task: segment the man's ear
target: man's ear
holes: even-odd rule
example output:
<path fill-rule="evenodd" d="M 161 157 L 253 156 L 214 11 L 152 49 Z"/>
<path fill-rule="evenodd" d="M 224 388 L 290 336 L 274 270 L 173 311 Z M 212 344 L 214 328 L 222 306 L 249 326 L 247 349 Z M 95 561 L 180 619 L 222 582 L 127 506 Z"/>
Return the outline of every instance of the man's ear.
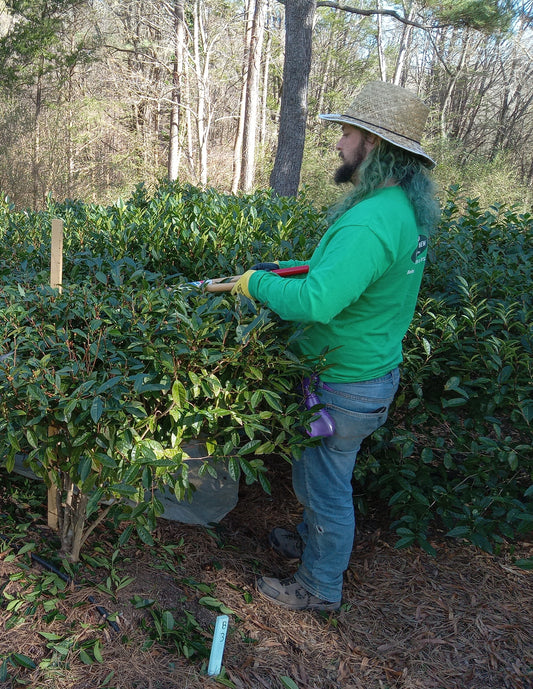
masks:
<path fill-rule="evenodd" d="M 365 138 L 365 148 L 367 156 L 379 143 L 380 137 L 370 132 L 367 132 Z"/>

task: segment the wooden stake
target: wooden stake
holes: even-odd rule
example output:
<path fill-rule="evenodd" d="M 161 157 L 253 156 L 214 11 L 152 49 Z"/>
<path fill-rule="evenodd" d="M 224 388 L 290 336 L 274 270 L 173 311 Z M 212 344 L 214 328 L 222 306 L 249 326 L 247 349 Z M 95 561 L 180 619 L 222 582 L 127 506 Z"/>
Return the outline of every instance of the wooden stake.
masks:
<path fill-rule="evenodd" d="M 50 286 L 53 288 L 58 288 L 61 293 L 62 288 L 62 275 L 63 253 L 63 219 L 52 219 L 51 248 L 50 281 Z"/>

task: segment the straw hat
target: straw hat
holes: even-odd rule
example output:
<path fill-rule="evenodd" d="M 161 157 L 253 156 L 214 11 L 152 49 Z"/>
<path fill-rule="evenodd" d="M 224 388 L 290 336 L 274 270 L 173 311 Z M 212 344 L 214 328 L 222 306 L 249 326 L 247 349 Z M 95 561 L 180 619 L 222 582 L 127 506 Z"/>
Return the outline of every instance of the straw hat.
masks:
<path fill-rule="evenodd" d="M 375 134 L 381 138 L 403 149 L 411 152 L 421 157 L 426 165 L 433 167 L 436 163 L 424 151 L 420 143 L 429 110 L 425 103 L 411 92 L 402 87 L 386 82 L 377 81 L 367 83 L 358 94 L 352 104 L 346 109 L 345 114 L 323 114 L 319 116 L 324 120 L 352 125 Z"/>

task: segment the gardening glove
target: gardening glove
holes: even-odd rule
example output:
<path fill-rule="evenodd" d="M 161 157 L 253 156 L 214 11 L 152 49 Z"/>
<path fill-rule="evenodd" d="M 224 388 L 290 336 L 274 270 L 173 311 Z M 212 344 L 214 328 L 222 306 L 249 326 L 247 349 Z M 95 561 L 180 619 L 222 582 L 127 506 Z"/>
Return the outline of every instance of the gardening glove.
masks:
<path fill-rule="evenodd" d="M 249 298 L 252 298 L 249 289 L 249 281 L 252 274 L 257 271 L 250 269 L 243 274 L 237 281 L 231 291 L 231 294 L 235 296 L 241 294 Z"/>
<path fill-rule="evenodd" d="M 251 267 L 251 270 L 256 270 L 271 271 L 276 270 L 280 267 L 278 262 L 261 262 L 256 264 Z"/>

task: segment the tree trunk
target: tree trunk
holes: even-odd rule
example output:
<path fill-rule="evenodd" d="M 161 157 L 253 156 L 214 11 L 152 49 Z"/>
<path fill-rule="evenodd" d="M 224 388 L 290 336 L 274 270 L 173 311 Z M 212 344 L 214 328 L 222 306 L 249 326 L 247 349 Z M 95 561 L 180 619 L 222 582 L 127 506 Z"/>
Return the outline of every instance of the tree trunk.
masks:
<path fill-rule="evenodd" d="M 470 43 L 470 37 L 468 33 L 462 47 L 459 63 L 455 68 L 453 75 L 446 86 L 445 94 L 441 104 L 440 126 L 441 136 L 442 138 L 446 138 L 449 133 L 450 124 L 448 121 L 448 113 L 456 85 L 459 78 L 462 74 L 465 65 Z"/>
<path fill-rule="evenodd" d="M 248 72 L 250 60 L 249 60 L 252 30 L 251 0 L 245 0 L 244 20 L 245 24 L 244 37 L 244 53 L 241 88 L 239 115 L 233 153 L 233 168 L 232 193 L 238 193 L 241 178 L 244 125 L 246 114 L 246 96 L 248 85 Z"/>
<path fill-rule="evenodd" d="M 405 71 L 406 59 L 409 52 L 410 45 L 413 32 L 413 25 L 403 24 L 402 36 L 399 48 L 395 71 L 393 79 L 393 83 L 397 85 L 405 86 Z M 410 21 L 414 20 L 416 8 L 416 3 L 412 3 L 409 8 L 407 15 L 407 19 Z"/>
<path fill-rule="evenodd" d="M 270 184 L 274 191 L 280 195 L 293 196 L 297 194 L 299 184 L 305 139 L 305 133 L 307 117 L 307 106 L 308 84 L 311 65 L 312 39 L 312 30 L 316 4 L 316 0 L 292 0 L 285 5 L 285 26 L 286 30 L 285 43 L 284 73 L 277 152 L 273 170 L 270 177 Z"/>
<path fill-rule="evenodd" d="M 266 44 L 264 52 L 264 62 L 262 80 L 261 109 L 259 140 L 260 144 L 264 143 L 266 139 L 267 129 L 267 113 L 268 89 L 270 66 L 271 58 L 272 36 L 272 32 L 268 30 Z M 267 0 L 267 13 L 269 10 L 269 0 Z"/>
<path fill-rule="evenodd" d="M 249 66 L 247 72 L 246 102 L 245 111 L 243 141 L 243 158 L 240 187 L 243 191 L 248 192 L 252 189 L 255 172 L 255 156 L 260 74 L 262 49 L 264 33 L 265 5 L 265 0 L 255 0 L 255 5 L 249 55 Z"/>
<path fill-rule="evenodd" d="M 61 471 L 65 499 L 60 513 L 59 528 L 61 543 L 61 554 L 65 556 L 70 562 L 75 563 L 79 561 L 80 550 L 82 543 L 84 529 L 87 517 L 87 508 L 89 496 L 79 490 L 68 475 Z"/>
<path fill-rule="evenodd" d="M 377 43 L 378 53 L 380 72 L 380 76 L 382 81 L 387 81 L 387 70 L 385 53 L 383 45 L 382 17 L 382 16 L 379 12 L 377 15 Z M 382 10 L 382 1 L 378 0 L 377 5 L 378 10 Z"/>
<path fill-rule="evenodd" d="M 185 114 L 186 123 L 187 161 L 189 169 L 191 175 L 194 175 L 195 168 L 194 159 L 193 130 L 192 111 L 191 107 L 186 107 Z M 185 103 L 190 104 L 191 102 L 191 69 L 190 71 L 189 59 L 185 63 Z"/>
<path fill-rule="evenodd" d="M 201 46 L 205 48 L 204 32 L 203 28 L 202 9 L 199 0 L 196 0 L 194 11 L 194 44 L 195 66 L 197 85 L 197 109 L 196 113 L 197 129 L 197 135 L 199 151 L 199 181 L 202 186 L 207 186 L 207 150 L 209 126 L 207 113 L 209 81 L 209 66 L 210 56 L 208 50 L 201 50 Z M 202 56 L 204 61 L 202 66 Z"/>
<path fill-rule="evenodd" d="M 41 123 L 40 118 L 42 102 L 42 79 L 40 76 L 36 84 L 35 97 L 34 126 L 33 139 L 32 162 L 32 200 L 34 209 L 38 208 L 40 193 L 39 195 L 40 177 L 39 169 L 40 165 L 40 131 Z"/>
<path fill-rule="evenodd" d="M 170 128 L 168 162 L 168 176 L 170 181 L 174 181 L 178 178 L 179 158 L 179 135 L 180 131 L 182 92 L 185 35 L 184 0 L 174 0 L 174 8 L 175 49 L 173 61 L 173 82 L 172 99 L 170 115 Z"/>

